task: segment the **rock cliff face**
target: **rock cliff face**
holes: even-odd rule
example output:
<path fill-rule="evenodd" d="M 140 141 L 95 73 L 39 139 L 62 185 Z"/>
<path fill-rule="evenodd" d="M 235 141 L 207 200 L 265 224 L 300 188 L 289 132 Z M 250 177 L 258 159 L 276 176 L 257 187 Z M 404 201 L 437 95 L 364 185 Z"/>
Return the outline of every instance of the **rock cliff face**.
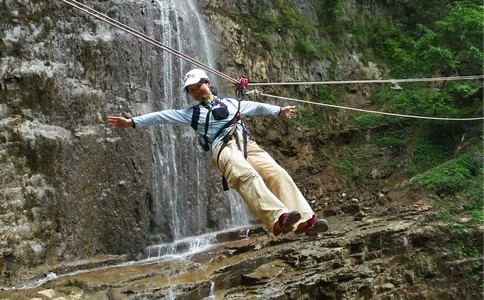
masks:
<path fill-rule="evenodd" d="M 12 276 L 19 267 L 89 255 L 99 252 L 137 252 L 146 241 L 149 226 L 150 176 L 141 175 L 153 173 L 149 152 L 150 146 L 145 134 L 113 133 L 103 124 L 107 112 L 129 111 L 127 99 L 140 92 L 128 89 L 132 78 L 146 78 L 146 73 L 138 73 L 139 62 L 147 64 L 146 46 L 76 13 L 57 1 L 40 2 L 16 1 L 2 1 L 1 86 L 0 101 L 2 109 L 1 135 L 2 141 L 1 195 L 2 203 L 1 219 L 2 265 L 3 279 Z M 128 4 L 113 11 L 126 16 L 141 12 L 138 5 Z M 125 51 L 113 51 L 122 46 Z"/>
<path fill-rule="evenodd" d="M 316 59 L 305 59 L 287 47 L 298 39 L 306 36 L 300 36 L 300 32 L 289 27 L 291 23 L 287 21 L 288 25 L 284 28 L 284 23 L 277 28 L 276 32 L 272 32 L 261 38 L 261 33 L 255 32 L 247 24 L 259 22 L 262 16 L 277 16 L 284 12 L 284 3 L 276 1 L 222 1 L 200 0 L 200 6 L 205 15 L 212 31 L 214 40 L 219 49 L 217 62 L 221 70 L 235 77 L 240 76 L 248 77 L 252 82 L 318 81 L 337 78 L 341 80 L 347 80 L 360 78 L 375 79 L 380 78 L 383 71 L 372 62 L 362 63 L 361 54 L 350 47 L 343 49 L 338 49 L 338 57 L 335 62 L 330 56 Z M 321 22 L 317 13 L 327 4 L 317 0 L 293 1 L 286 5 L 294 8 L 298 15 L 302 16 L 302 21 L 312 24 L 317 24 Z M 362 19 L 369 14 L 384 13 L 379 1 L 367 1 L 363 4 L 358 4 L 350 1 L 346 9 L 358 12 Z M 312 31 L 306 34 L 322 43 L 331 42 L 332 37 L 317 31 Z M 307 85 L 293 89 L 275 89 L 280 93 L 284 94 L 300 92 L 303 97 Z M 261 28 L 271 26 L 271 20 L 262 19 L 268 23 L 260 26 Z M 340 39 L 349 38 L 344 36 Z"/>
<path fill-rule="evenodd" d="M 135 115 L 161 109 L 185 107 L 190 104 L 180 87 L 182 74 L 192 66 L 102 22 L 98 21 L 58 1 L 30 2 L 13 0 L 2 2 L 0 24 L 2 32 L 0 72 L 1 204 L 0 269 L 4 278 L 14 278 L 18 268 L 90 256 L 100 253 L 135 254 L 141 252 L 146 245 L 164 242 L 233 225 L 230 207 L 218 189 L 221 181 L 208 164 L 207 155 L 198 148 L 195 136 L 187 129 L 168 127 L 120 131 L 113 131 L 106 126 L 106 115 L 113 114 Z M 202 44 L 192 29 L 190 10 L 181 3 L 135 2 L 117 3 L 93 1 L 89 4 L 100 11 L 167 44 L 178 43 L 184 46 L 183 51 L 205 62 L 209 58 L 195 45 Z"/>

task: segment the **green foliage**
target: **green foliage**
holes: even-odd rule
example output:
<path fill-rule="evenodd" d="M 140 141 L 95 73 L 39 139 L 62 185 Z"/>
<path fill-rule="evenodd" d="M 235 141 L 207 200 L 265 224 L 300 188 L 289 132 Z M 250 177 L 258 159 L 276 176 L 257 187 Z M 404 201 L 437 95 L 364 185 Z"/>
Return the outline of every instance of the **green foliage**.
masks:
<path fill-rule="evenodd" d="M 258 37 L 261 44 L 262 45 L 267 48 L 271 48 L 272 47 L 272 43 L 271 40 L 270 35 L 262 33 L 258 34 L 255 35 Z"/>
<path fill-rule="evenodd" d="M 428 125 L 425 132 L 426 135 L 421 136 L 415 143 L 412 154 L 412 161 L 414 165 L 419 166 L 420 171 L 423 171 L 432 166 L 443 162 L 451 158 L 452 158 L 452 153 L 456 143 L 453 139 L 446 136 L 447 131 L 441 131 L 442 126 L 434 125 Z"/>
<path fill-rule="evenodd" d="M 462 118 L 482 115 L 482 94 L 477 82 L 470 81 L 465 83 L 452 82 L 450 83 L 440 83 L 438 88 L 427 88 L 421 84 L 408 84 L 404 86 L 402 91 L 396 92 L 388 88 L 382 89 L 375 94 L 375 101 L 384 106 L 386 111 L 395 113 L 434 117 Z"/>
<path fill-rule="evenodd" d="M 306 19 L 295 9 L 293 3 L 285 1 L 277 1 L 270 5 L 261 3 L 256 6 L 250 6 L 249 11 L 251 18 L 247 18 L 247 16 L 230 13 L 231 17 L 241 24 L 251 29 L 253 36 L 258 38 L 261 45 L 271 50 L 277 50 L 281 52 L 291 52 L 298 58 L 309 60 L 317 59 L 322 57 L 331 58 L 334 56 L 334 46 L 331 42 L 321 43 L 319 38 L 316 34 L 317 24 Z M 271 41 L 271 34 L 287 35 L 292 38 L 287 39 L 283 45 L 277 44 Z M 294 40 L 292 36 L 298 36 Z M 263 14 L 259 13 L 262 11 L 266 12 Z"/>
<path fill-rule="evenodd" d="M 355 163 L 356 160 L 343 158 L 341 159 L 332 160 L 334 165 L 339 174 L 343 177 L 349 182 L 351 182 L 357 186 L 363 186 L 365 181 L 364 177 L 364 172 L 362 167 Z"/>
<path fill-rule="evenodd" d="M 385 118 L 381 116 L 383 115 L 369 114 L 361 114 L 354 117 L 354 121 L 355 125 L 359 128 L 373 128 L 381 126 L 386 123 L 385 122 Z"/>
<path fill-rule="evenodd" d="M 478 95 L 479 89 L 478 85 L 477 84 L 470 82 L 472 83 L 456 83 L 454 84 L 448 89 L 450 94 L 455 98 L 460 99 L 468 99 Z"/>
<path fill-rule="evenodd" d="M 319 57 L 318 52 L 318 51 L 312 42 L 308 40 L 304 39 L 298 39 L 295 43 L 294 47 L 296 52 L 299 56 L 300 57 L 308 59 L 314 59 Z"/>
<path fill-rule="evenodd" d="M 412 178 L 409 184 L 414 187 L 423 189 L 434 193 L 438 195 L 452 195 L 462 191 L 471 184 L 472 181 L 478 179 L 482 190 L 482 171 L 483 157 L 481 151 L 477 151 L 469 152 L 455 159 L 446 162 L 440 165 Z"/>
<path fill-rule="evenodd" d="M 468 241 L 474 238 L 468 230 L 467 232 L 467 226 L 460 224 L 458 225 L 449 226 L 444 228 L 444 232 L 446 236 L 450 237 L 446 244 L 446 248 L 452 251 L 457 259 L 478 258 L 482 256 L 482 249 L 479 249 L 483 246 L 479 242 L 475 241 Z"/>
<path fill-rule="evenodd" d="M 415 180 L 415 184 L 423 187 L 427 190 L 433 190 L 440 194 L 447 193 L 452 193 L 465 187 L 465 183 L 470 176 L 469 170 L 464 167 L 460 165 L 453 165 L 443 169 L 430 171 L 418 176 Z"/>
<path fill-rule="evenodd" d="M 473 150 L 453 160 L 445 163 L 418 176 L 411 180 L 408 186 L 416 188 L 423 189 L 436 194 L 432 195 L 434 208 L 437 213 L 437 218 L 442 221 L 454 223 L 458 219 L 464 218 L 468 220 L 464 227 L 470 227 L 475 224 L 482 224 L 484 221 L 484 200 L 482 154 L 479 150 Z"/>
<path fill-rule="evenodd" d="M 476 209 L 471 211 L 474 221 L 475 219 L 476 223 L 481 224 L 484 222 L 484 213 L 481 207 L 480 209 Z"/>
<path fill-rule="evenodd" d="M 454 0 L 428 0 L 426 1 L 401 1 L 398 3 L 392 1 L 392 9 L 389 13 L 393 14 L 394 18 L 398 19 L 402 24 L 404 29 L 409 32 L 414 31 L 416 24 L 420 24 L 429 25 L 444 17 L 448 14 L 448 6 L 456 1 Z"/>
<path fill-rule="evenodd" d="M 337 109 L 318 106 L 310 105 L 305 105 L 298 107 L 299 117 L 297 120 L 300 124 L 313 128 L 321 129 L 324 125 L 328 123 L 329 116 L 337 111 Z M 331 104 L 336 104 L 336 98 L 333 94 L 333 90 L 323 87 L 317 87 L 310 90 L 309 93 L 311 96 L 311 101 L 320 103 Z"/>
<path fill-rule="evenodd" d="M 324 17 L 328 18 L 333 21 L 338 19 L 344 16 L 345 10 L 347 5 L 346 1 L 340 0 L 323 0 L 321 6 L 320 13 L 322 17 Z"/>
<path fill-rule="evenodd" d="M 378 147 L 383 148 L 390 148 L 397 149 L 397 150 L 405 148 L 406 144 L 406 141 L 400 136 L 390 135 L 392 136 L 387 136 L 377 139 L 376 143 Z"/>
<path fill-rule="evenodd" d="M 349 6 L 346 0 L 323 0 L 317 12 L 320 21 L 316 24 L 307 21 L 295 8 L 294 1 L 277 0 L 250 6 L 248 15 L 238 16 L 240 22 L 250 28 L 253 35 L 259 37 L 260 43 L 271 50 L 287 53 L 287 57 L 304 60 L 338 59 L 338 48 L 353 49 L 357 53 L 363 53 L 363 62 L 374 61 L 383 69 L 388 66 L 387 78 L 410 78 L 481 74 L 483 69 L 483 38 L 484 18 L 482 1 L 429 0 L 425 1 L 402 1 L 381 6 L 387 14 L 375 15 L 361 5 Z M 412 185 L 446 197 L 459 195 L 465 191 L 476 194 L 469 199 L 479 199 L 476 195 L 483 195 L 478 187 L 474 188 L 471 181 L 476 179 L 476 171 L 458 159 L 453 164 L 445 162 L 453 157 L 459 147 L 470 147 L 460 142 L 463 136 L 482 136 L 482 122 L 457 122 L 413 119 L 360 113 L 354 115 L 354 125 L 361 129 L 370 129 L 378 134 L 378 138 L 374 141 L 377 147 L 397 150 L 404 175 L 415 176 Z M 458 118 L 482 116 L 483 112 L 481 83 L 477 81 L 447 82 L 401 83 L 403 90 L 396 92 L 389 85 L 374 87 L 374 110 L 421 116 Z M 311 105 L 298 106 L 299 116 L 294 122 L 313 128 L 328 128 L 341 111 L 336 109 Z M 331 104 L 336 102 L 337 86 L 325 89 L 310 89 L 311 101 Z M 347 178 L 360 179 L 361 173 L 348 162 L 356 164 L 353 157 L 346 157 L 335 163 Z M 451 217 L 455 212 L 453 207 L 447 207 L 440 212 L 442 218 Z M 481 209 L 472 208 L 474 218 L 483 218 Z M 279 35 L 284 37 L 283 41 L 278 40 Z"/>
<path fill-rule="evenodd" d="M 431 24 L 423 24 L 416 22 L 409 32 L 388 40 L 386 44 L 386 60 L 396 66 L 390 71 L 396 76 L 431 76 L 435 74 L 451 74 L 455 72 L 464 72 L 470 74 L 482 74 L 483 56 L 482 29 L 484 24 L 483 13 L 483 6 L 476 4 L 471 1 L 463 1 L 455 2 L 448 6 L 449 13 Z M 406 27 L 413 23 L 407 21 Z"/>
<path fill-rule="evenodd" d="M 316 48 L 318 55 L 319 58 L 333 59 L 335 54 L 336 48 L 335 44 L 330 42 L 325 42 L 327 43 L 320 43 L 316 45 Z"/>
<path fill-rule="evenodd" d="M 482 224 L 484 221 L 484 199 L 483 184 L 484 180 L 482 172 L 473 178 L 477 180 L 470 182 L 466 189 L 459 193 L 459 198 L 455 201 L 451 201 L 452 206 L 453 210 L 459 212 L 460 207 L 455 207 L 457 204 L 462 205 L 463 213 L 467 214 L 471 217 L 474 224 Z"/>

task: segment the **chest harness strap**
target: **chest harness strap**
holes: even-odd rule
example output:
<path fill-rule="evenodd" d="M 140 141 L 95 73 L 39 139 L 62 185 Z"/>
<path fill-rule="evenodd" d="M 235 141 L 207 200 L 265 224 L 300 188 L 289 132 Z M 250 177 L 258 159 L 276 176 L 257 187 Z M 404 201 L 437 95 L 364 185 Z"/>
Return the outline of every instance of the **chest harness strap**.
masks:
<path fill-rule="evenodd" d="M 222 144 L 218 152 L 217 157 L 217 161 L 219 160 L 222 150 L 226 147 L 228 143 L 232 138 L 237 128 L 238 120 L 243 121 L 240 119 L 240 100 L 238 100 L 238 105 L 237 112 L 231 121 L 227 122 L 216 134 L 214 137 L 214 140 L 227 128 L 231 127 L 230 131 L 228 132 L 222 140 Z M 202 146 L 206 152 L 210 149 L 210 143 L 207 137 L 208 130 L 212 108 L 207 106 L 203 106 L 208 109 L 208 111 L 205 122 L 204 134 L 202 137 L 203 141 Z M 247 147 L 248 133 L 243 122 L 242 122 L 243 134 L 243 148 L 241 149 L 239 138 L 237 134 L 235 134 L 236 143 L 239 150 L 243 150 L 244 158 L 247 158 Z M 200 115 L 200 104 L 193 106 L 193 111 L 191 123 L 191 127 L 197 130 L 198 126 L 198 122 Z M 230 190 L 228 184 L 224 176 L 222 174 L 222 183 L 224 191 Z"/>

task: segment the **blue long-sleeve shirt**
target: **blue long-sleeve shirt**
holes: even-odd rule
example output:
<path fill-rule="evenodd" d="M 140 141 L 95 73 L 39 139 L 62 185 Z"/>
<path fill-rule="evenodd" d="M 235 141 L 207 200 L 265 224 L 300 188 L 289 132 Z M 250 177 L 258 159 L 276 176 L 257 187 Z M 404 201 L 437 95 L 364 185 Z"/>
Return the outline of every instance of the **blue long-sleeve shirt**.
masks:
<path fill-rule="evenodd" d="M 227 117 L 221 120 L 215 120 L 213 113 L 211 113 L 206 135 L 206 139 L 211 145 L 212 150 L 229 133 L 231 125 L 227 127 L 217 136 L 217 134 L 227 123 L 232 121 L 238 110 L 239 101 L 229 98 L 214 98 L 221 102 L 214 105 L 215 102 L 211 100 L 198 104 L 200 111 L 200 115 L 198 119 L 198 125 L 196 131 L 198 135 L 205 136 L 205 125 L 207 116 L 210 109 L 215 109 L 221 105 L 225 105 L 229 113 Z M 132 118 L 136 127 L 157 124 L 170 124 L 191 125 L 194 110 L 194 106 L 188 108 L 177 110 L 166 110 L 150 113 Z M 240 102 L 240 116 L 271 115 L 276 116 L 280 115 L 281 107 L 273 105 L 244 100 Z M 239 119 L 237 125 L 241 130 L 243 125 Z"/>

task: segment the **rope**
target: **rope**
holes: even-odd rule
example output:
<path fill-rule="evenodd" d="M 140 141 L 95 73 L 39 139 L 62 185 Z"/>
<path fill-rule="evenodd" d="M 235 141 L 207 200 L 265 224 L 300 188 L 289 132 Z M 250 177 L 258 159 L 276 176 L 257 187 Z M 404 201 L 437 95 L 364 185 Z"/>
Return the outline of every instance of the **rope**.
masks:
<path fill-rule="evenodd" d="M 107 23 L 121 30 L 172 54 L 220 77 L 239 86 L 240 81 L 233 78 L 192 58 L 191 57 L 165 45 L 141 32 L 135 30 L 126 25 L 115 20 L 97 11 L 86 5 L 74 0 L 59 0 L 97 19 Z M 409 82 L 442 81 L 480 79 L 484 78 L 484 75 L 473 75 L 469 76 L 448 77 L 428 78 L 402 79 L 376 80 L 365 80 L 343 81 L 307 82 L 290 82 L 268 83 L 250 83 L 247 85 L 254 86 L 281 85 L 303 85 L 326 84 L 344 84 L 367 83 L 388 83 Z M 471 118 L 450 118 L 428 117 L 381 112 L 354 108 L 334 105 L 314 102 L 266 94 L 254 91 L 263 96 L 305 103 L 336 108 L 378 114 L 402 117 L 438 120 L 467 121 L 480 120 L 484 119 L 483 117 Z"/>
<path fill-rule="evenodd" d="M 197 66 L 218 76 L 232 83 L 237 84 L 238 81 L 225 74 L 202 63 L 194 59 L 189 56 L 178 51 L 165 45 L 158 41 L 150 37 L 145 34 L 135 30 L 126 25 L 115 20 L 93 9 L 92 8 L 74 0 L 59 0 L 97 19 L 105 22 L 113 26 L 138 38 L 151 44 L 156 47 L 166 51 Z"/>
<path fill-rule="evenodd" d="M 386 83 L 418 82 L 441 81 L 457 81 L 462 80 L 483 79 L 484 75 L 470 75 L 468 76 L 440 77 L 430 78 L 421 78 L 399 79 L 391 79 L 383 80 L 385 79 L 369 80 L 361 80 L 339 81 L 330 81 L 308 82 L 282 82 L 260 83 L 249 83 L 248 86 L 265 86 L 288 85 L 325 85 L 348 84 L 353 84 Z"/>
<path fill-rule="evenodd" d="M 422 119 L 434 120 L 453 121 L 467 121 L 484 120 L 484 117 L 462 118 L 456 118 L 434 117 L 430 117 L 414 115 L 410 115 L 393 113 L 376 111 L 355 108 L 336 105 L 315 102 L 285 97 L 267 94 L 256 91 L 250 91 L 248 94 L 260 95 L 263 96 L 280 99 L 298 102 L 316 105 L 329 107 L 341 109 L 350 110 L 368 113 L 378 114 L 392 116 L 409 118 Z"/>

